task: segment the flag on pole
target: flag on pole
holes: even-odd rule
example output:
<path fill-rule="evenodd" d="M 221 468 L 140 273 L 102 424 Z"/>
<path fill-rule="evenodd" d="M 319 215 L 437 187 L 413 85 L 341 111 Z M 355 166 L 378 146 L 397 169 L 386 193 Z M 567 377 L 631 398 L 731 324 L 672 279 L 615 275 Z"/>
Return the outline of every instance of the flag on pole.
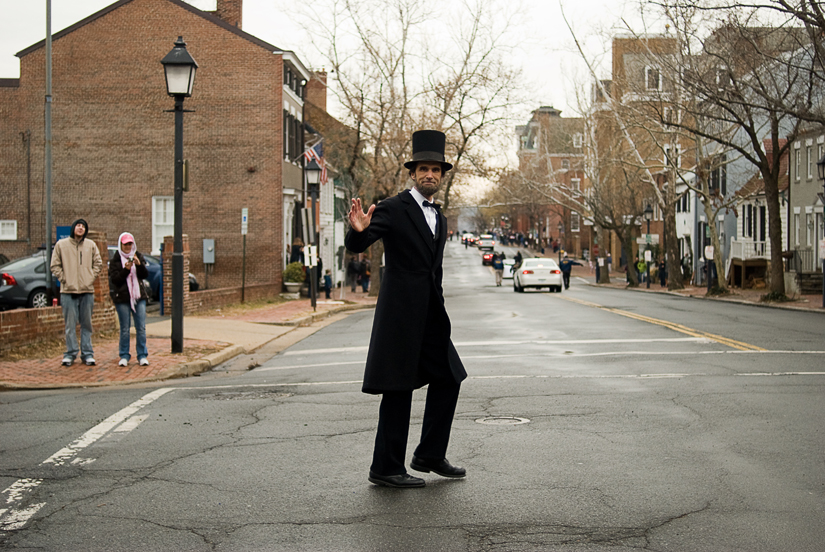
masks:
<path fill-rule="evenodd" d="M 305 151 L 303 155 L 305 160 L 308 162 L 314 159 L 322 169 L 320 179 L 320 183 L 323 185 L 327 183 L 327 168 L 324 160 L 323 143 L 319 142 Z"/>

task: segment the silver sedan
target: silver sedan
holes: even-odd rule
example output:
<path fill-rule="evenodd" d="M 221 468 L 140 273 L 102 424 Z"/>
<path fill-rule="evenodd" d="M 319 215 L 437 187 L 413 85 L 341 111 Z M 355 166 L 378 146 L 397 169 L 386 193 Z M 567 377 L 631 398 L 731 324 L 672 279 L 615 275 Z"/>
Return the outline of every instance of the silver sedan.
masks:
<path fill-rule="evenodd" d="M 529 258 L 523 260 L 520 266 L 514 272 L 514 292 L 522 292 L 527 288 L 539 288 L 546 287 L 551 291 L 561 292 L 563 284 L 562 274 L 558 265 L 553 259 L 543 258 Z"/>

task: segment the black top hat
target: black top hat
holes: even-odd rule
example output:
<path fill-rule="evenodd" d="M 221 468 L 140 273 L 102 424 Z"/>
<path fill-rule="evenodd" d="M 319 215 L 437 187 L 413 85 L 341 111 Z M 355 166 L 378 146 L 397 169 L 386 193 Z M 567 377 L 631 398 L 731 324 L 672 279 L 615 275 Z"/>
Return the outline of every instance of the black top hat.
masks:
<path fill-rule="evenodd" d="M 446 135 L 442 132 L 434 130 L 421 130 L 413 133 L 412 138 L 412 159 L 404 164 L 406 168 L 411 170 L 415 168 L 416 164 L 421 161 L 432 161 L 441 163 L 443 171 L 447 171 L 453 168 L 453 165 L 445 161 L 444 153 L 446 140 Z"/>

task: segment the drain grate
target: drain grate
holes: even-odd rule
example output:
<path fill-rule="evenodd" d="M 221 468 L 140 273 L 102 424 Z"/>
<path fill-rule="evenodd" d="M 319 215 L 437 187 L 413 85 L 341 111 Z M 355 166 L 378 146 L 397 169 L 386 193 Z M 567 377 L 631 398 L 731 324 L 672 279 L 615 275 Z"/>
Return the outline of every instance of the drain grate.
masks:
<path fill-rule="evenodd" d="M 501 416 L 497 417 L 490 417 L 475 419 L 476 423 L 491 425 L 517 425 L 529 423 L 531 421 L 526 418 L 507 416 Z"/>
<path fill-rule="evenodd" d="M 203 400 L 250 400 L 273 399 L 278 399 L 290 397 L 294 394 L 274 391 L 248 391 L 246 392 L 221 392 L 205 395 L 201 395 L 199 398 Z"/>

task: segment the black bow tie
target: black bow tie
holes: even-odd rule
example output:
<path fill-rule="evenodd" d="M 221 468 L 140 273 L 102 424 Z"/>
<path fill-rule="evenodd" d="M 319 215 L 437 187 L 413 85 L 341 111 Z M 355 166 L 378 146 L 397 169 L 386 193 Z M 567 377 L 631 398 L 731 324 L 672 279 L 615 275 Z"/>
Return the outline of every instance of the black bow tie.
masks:
<path fill-rule="evenodd" d="M 440 208 L 440 204 L 434 203 L 432 203 L 426 200 L 425 199 L 422 203 L 423 206 L 427 207 L 431 207 L 437 210 L 441 209 Z"/>

